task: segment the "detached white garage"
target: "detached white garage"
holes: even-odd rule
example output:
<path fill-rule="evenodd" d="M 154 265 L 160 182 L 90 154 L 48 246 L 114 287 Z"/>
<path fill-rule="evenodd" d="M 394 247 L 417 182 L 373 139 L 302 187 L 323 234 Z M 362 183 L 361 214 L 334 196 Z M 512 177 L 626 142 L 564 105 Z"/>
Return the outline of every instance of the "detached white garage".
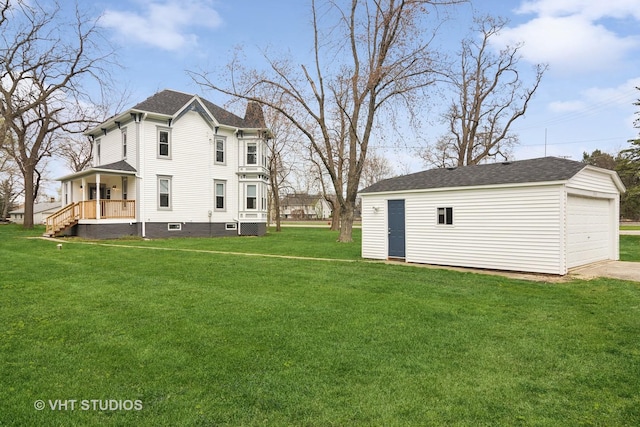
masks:
<path fill-rule="evenodd" d="M 362 191 L 362 257 L 376 259 L 402 259 L 408 262 L 565 275 L 571 268 L 603 260 L 619 260 L 619 195 L 625 188 L 615 172 L 560 158 L 546 157 L 537 159 L 453 168 L 430 170 L 381 181 Z"/>

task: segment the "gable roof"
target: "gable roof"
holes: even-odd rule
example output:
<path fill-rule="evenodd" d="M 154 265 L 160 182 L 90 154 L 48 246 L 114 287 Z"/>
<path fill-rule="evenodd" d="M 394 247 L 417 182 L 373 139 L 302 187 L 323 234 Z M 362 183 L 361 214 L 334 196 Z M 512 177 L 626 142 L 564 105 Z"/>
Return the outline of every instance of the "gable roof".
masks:
<path fill-rule="evenodd" d="M 49 211 L 56 211 L 62 207 L 62 201 L 58 201 L 56 202 L 50 202 L 34 203 L 33 208 L 33 213 L 35 214 L 44 212 Z M 9 214 L 24 214 L 24 205 L 21 205 L 18 209 L 10 211 Z"/>
<path fill-rule="evenodd" d="M 132 110 L 155 113 L 172 116 L 179 112 L 182 108 L 193 100 L 196 95 L 184 93 L 172 90 L 166 89 L 155 94 L 134 106 Z M 213 116 L 221 124 L 242 128 L 264 128 L 265 124 L 261 109 L 258 104 L 252 103 L 248 103 L 245 118 L 240 117 L 203 98 L 198 97 Z M 255 110 L 260 110 L 259 115 Z"/>
<path fill-rule="evenodd" d="M 462 187 L 490 185 L 531 183 L 543 182 L 566 181 L 589 165 L 580 162 L 554 157 L 544 157 L 535 159 L 449 168 L 433 169 L 380 181 L 364 189 L 359 193 L 370 193 L 411 190 Z"/>
<path fill-rule="evenodd" d="M 281 204 L 283 207 L 290 206 L 311 206 L 316 204 L 323 197 L 319 195 L 312 195 L 305 193 L 294 193 L 292 194 L 288 194 L 283 197 Z"/>

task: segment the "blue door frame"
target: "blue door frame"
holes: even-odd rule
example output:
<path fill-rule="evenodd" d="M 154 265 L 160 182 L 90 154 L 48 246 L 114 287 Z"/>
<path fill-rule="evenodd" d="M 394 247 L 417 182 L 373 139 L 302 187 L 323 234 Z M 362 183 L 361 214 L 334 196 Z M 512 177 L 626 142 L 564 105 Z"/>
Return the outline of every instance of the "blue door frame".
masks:
<path fill-rule="evenodd" d="M 405 258 L 405 200 L 388 200 L 388 258 Z"/>

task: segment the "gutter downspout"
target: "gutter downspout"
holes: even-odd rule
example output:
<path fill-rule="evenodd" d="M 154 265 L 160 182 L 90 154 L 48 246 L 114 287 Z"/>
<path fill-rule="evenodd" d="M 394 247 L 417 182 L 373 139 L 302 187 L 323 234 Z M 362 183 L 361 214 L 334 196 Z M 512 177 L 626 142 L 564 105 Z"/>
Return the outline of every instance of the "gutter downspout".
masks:
<path fill-rule="evenodd" d="M 142 125 L 142 121 L 146 119 L 147 113 L 134 113 L 133 115 L 136 126 L 136 135 L 137 145 L 136 149 L 137 153 L 137 162 L 136 167 L 137 173 L 136 178 L 136 197 L 138 201 L 138 217 L 141 224 L 141 236 L 146 238 L 146 232 L 145 207 L 144 203 L 145 197 L 145 180 L 144 182 L 145 165 L 144 134 Z"/>

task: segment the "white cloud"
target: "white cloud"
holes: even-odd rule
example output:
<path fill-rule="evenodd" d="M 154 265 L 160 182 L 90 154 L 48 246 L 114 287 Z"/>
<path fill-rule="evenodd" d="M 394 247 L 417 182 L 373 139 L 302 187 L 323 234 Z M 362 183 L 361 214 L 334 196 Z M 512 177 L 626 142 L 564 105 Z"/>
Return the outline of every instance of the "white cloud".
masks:
<path fill-rule="evenodd" d="M 553 16 L 558 17 L 577 14 L 593 20 L 609 17 L 619 19 L 631 16 L 640 21 L 640 8 L 637 0 L 602 0 L 598 1 L 590 0 L 530 0 L 524 2 L 517 11 L 519 13 L 534 13 L 540 16 Z"/>
<path fill-rule="evenodd" d="M 636 34 L 625 35 L 617 33 L 617 28 L 609 22 L 606 27 L 603 18 L 624 19 L 640 19 L 640 8 L 637 0 L 612 0 L 596 2 L 592 0 L 537 0 L 524 2 L 517 11 L 521 14 L 534 13 L 538 16 L 520 25 L 504 29 L 496 39 L 498 44 L 513 44 L 525 42 L 521 51 L 525 60 L 534 63 L 548 63 L 552 71 L 564 73 L 584 73 L 609 70 L 619 67 L 634 54 L 634 50 L 640 49 L 640 35 Z"/>
<path fill-rule="evenodd" d="M 101 24 L 108 28 L 112 28 L 121 40 L 126 41 L 140 42 L 166 50 L 177 51 L 196 46 L 198 42 L 198 36 L 195 32 L 195 28 L 217 28 L 223 23 L 217 11 L 212 8 L 206 0 L 167 0 L 163 2 L 153 2 L 143 5 L 143 9 L 139 11 L 128 11 L 106 10 L 101 20 Z"/>
<path fill-rule="evenodd" d="M 565 113 L 579 111 L 583 110 L 587 105 L 582 101 L 556 101 L 549 104 L 549 110 L 555 113 Z"/>
<path fill-rule="evenodd" d="M 592 87 L 582 91 L 577 99 L 565 101 L 557 101 L 551 102 L 547 107 L 552 113 L 561 114 L 560 119 L 577 118 L 600 115 L 608 113 L 617 112 L 618 115 L 625 116 L 634 109 L 633 104 L 638 98 L 638 91 L 635 87 L 640 87 L 640 77 L 636 77 L 628 80 L 618 86 L 610 87 Z"/>

